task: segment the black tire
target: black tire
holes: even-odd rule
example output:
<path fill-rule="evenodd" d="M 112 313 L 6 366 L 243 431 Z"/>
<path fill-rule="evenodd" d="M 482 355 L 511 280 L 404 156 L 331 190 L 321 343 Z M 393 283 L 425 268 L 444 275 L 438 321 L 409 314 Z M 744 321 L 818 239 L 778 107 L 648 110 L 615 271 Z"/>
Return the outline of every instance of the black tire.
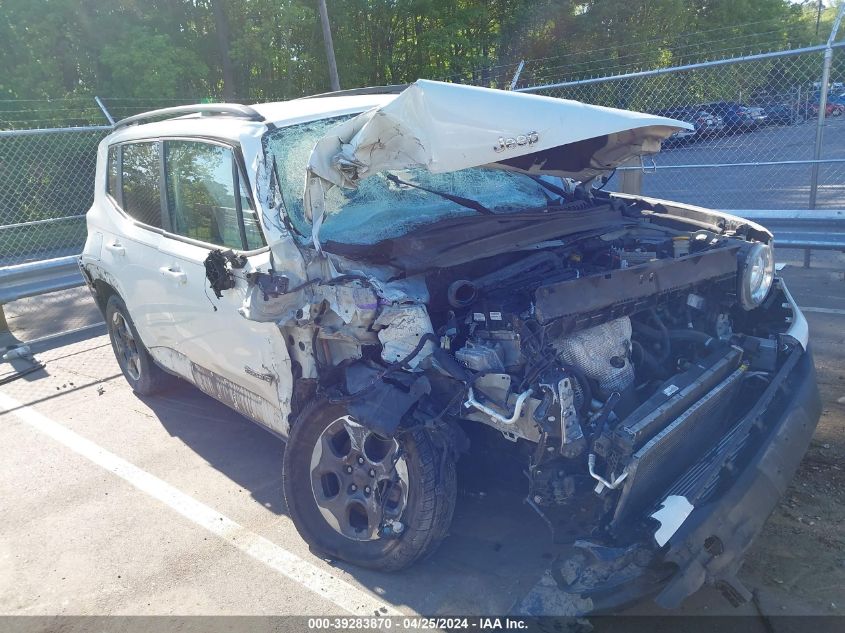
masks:
<path fill-rule="evenodd" d="M 319 508 L 312 486 L 312 455 L 325 430 L 348 414 L 345 405 L 316 401 L 300 414 L 292 428 L 285 450 L 283 466 L 283 489 L 289 514 L 300 535 L 316 552 L 360 566 L 385 571 L 399 570 L 434 552 L 446 534 L 451 523 L 456 497 L 456 480 L 455 463 L 451 451 L 444 452 L 436 446 L 429 431 L 419 428 L 404 430 L 395 436 L 407 467 L 407 500 L 399 518 L 404 527 L 400 534 L 368 540 L 356 540 L 342 534 L 329 524 Z M 351 448 L 349 462 L 357 458 Z"/>
<path fill-rule="evenodd" d="M 105 313 L 106 322 L 112 347 L 121 370 L 134 392 L 140 395 L 153 395 L 173 386 L 178 379 L 161 369 L 153 360 L 140 338 L 123 300 L 116 294 L 112 294 L 107 301 Z"/>

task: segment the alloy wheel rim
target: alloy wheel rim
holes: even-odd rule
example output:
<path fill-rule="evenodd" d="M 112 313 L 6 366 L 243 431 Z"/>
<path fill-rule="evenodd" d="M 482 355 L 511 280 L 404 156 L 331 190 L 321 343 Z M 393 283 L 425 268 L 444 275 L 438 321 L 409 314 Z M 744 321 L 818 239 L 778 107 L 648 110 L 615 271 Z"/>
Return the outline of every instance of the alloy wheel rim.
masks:
<path fill-rule="evenodd" d="M 399 521 L 406 506 L 408 493 L 408 472 L 406 459 L 399 443 L 396 439 L 382 437 L 362 426 L 353 418 L 347 415 L 336 419 L 322 432 L 313 449 L 310 463 L 311 489 L 321 515 L 334 530 L 345 537 L 357 541 L 370 541 L 401 532 L 402 526 Z"/>
<path fill-rule="evenodd" d="M 137 342 L 128 326 L 126 319 L 120 311 L 115 311 L 112 317 L 111 328 L 114 335 L 113 339 L 117 348 L 118 355 L 126 371 L 133 380 L 137 381 L 141 377 L 140 354 L 138 348 Z"/>

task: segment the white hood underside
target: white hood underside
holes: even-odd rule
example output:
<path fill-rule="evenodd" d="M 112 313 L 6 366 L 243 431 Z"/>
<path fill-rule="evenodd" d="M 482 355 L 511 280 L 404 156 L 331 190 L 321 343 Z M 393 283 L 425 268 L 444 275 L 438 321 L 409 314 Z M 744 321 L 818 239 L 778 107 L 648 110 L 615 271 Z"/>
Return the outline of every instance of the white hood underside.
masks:
<path fill-rule="evenodd" d="M 691 125 L 673 119 L 542 96 L 425 80 L 418 80 L 388 104 L 365 112 L 335 127 L 315 145 L 309 160 L 304 195 L 306 217 L 312 220 L 315 244 L 324 212 L 324 195 L 332 186 L 355 188 L 362 179 L 383 171 L 423 167 L 434 173 L 445 173 L 473 167 L 485 166 L 539 175 L 551 175 L 584 181 L 611 170 L 631 158 L 659 152 L 661 140 L 682 129 L 693 129 Z"/>

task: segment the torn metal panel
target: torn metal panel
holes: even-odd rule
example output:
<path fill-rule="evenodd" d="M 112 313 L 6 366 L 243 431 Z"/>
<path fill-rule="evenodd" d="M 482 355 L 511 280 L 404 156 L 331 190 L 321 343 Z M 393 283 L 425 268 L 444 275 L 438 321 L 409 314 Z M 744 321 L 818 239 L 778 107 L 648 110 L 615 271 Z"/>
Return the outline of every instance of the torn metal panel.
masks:
<path fill-rule="evenodd" d="M 350 324 L 357 315 L 364 321 L 372 321 L 378 308 L 378 298 L 374 291 L 369 288 L 359 285 L 356 281 L 355 285 L 339 285 L 319 288 L 324 298 L 328 303 L 332 311 L 339 315 L 346 324 Z"/>
<path fill-rule="evenodd" d="M 405 416 L 420 399 L 431 392 L 431 386 L 425 375 L 413 375 L 398 372 L 392 375 L 390 379 L 404 385 L 404 389 L 384 381 L 382 372 L 378 369 L 359 363 L 349 365 L 346 371 L 346 392 L 351 395 L 347 400 L 350 413 L 366 427 L 384 437 L 392 437 Z"/>
<path fill-rule="evenodd" d="M 300 370 L 300 377 L 306 379 L 314 380 L 319 378 L 318 368 L 316 363 L 313 351 L 314 327 L 283 326 L 279 328 L 285 339 L 289 343 L 288 348 L 292 362 L 299 366 Z"/>
<path fill-rule="evenodd" d="M 383 360 L 390 363 L 398 361 L 408 356 L 415 348 L 423 335 L 433 333 L 432 324 L 425 306 L 412 304 L 408 305 L 385 306 L 373 324 L 375 328 L 379 328 L 378 337 L 383 346 L 381 354 Z M 434 347 L 431 342 L 427 342 L 416 356 L 407 363 L 413 369 L 417 367 L 421 361 L 432 354 Z"/>
<path fill-rule="evenodd" d="M 354 189 L 361 180 L 381 171 L 423 167 L 434 173 L 444 173 L 479 166 L 586 180 L 615 167 L 630 158 L 659 152 L 661 140 L 682 129 L 692 129 L 690 124 L 662 117 L 542 96 L 424 80 L 418 80 L 388 104 L 372 109 L 335 127 L 317 143 L 310 157 L 304 195 L 306 217 L 313 220 L 315 246 L 323 216 L 325 193 L 334 186 Z"/>
<path fill-rule="evenodd" d="M 408 302 L 423 304 L 427 304 L 430 300 L 429 292 L 423 275 L 416 276 L 384 282 L 374 276 L 369 278 L 370 283 L 384 300 L 391 303 Z"/>
<path fill-rule="evenodd" d="M 359 281 L 335 284 L 321 283 L 317 280 L 285 294 L 265 298 L 264 292 L 257 284 L 252 286 L 246 294 L 243 304 L 239 311 L 241 315 L 250 320 L 266 322 L 274 321 L 282 325 L 297 321 L 308 320 L 314 316 L 311 312 L 313 306 L 318 306 L 324 303 L 348 325 L 358 318 L 364 322 L 373 322 L 379 303 L 378 297 L 374 291 Z"/>

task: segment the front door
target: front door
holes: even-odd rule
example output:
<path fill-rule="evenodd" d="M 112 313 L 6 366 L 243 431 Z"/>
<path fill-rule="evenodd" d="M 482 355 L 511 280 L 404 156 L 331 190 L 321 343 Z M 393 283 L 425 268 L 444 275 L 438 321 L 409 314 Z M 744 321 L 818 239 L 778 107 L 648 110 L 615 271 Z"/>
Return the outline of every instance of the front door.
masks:
<path fill-rule="evenodd" d="M 239 312 L 247 292 L 247 273 L 270 268 L 270 256 L 234 148 L 225 144 L 193 140 L 164 140 L 163 145 L 166 231 L 159 245 L 159 271 L 166 294 L 168 315 L 174 332 L 172 350 L 156 350 L 153 355 L 174 366 L 202 390 L 281 434 L 286 436 L 291 386 L 290 360 L 281 333 L 275 324 L 247 320 Z M 214 250 L 230 251 L 245 258 L 230 268 L 234 288 L 221 290 L 219 298 L 207 276 L 206 260 Z"/>

